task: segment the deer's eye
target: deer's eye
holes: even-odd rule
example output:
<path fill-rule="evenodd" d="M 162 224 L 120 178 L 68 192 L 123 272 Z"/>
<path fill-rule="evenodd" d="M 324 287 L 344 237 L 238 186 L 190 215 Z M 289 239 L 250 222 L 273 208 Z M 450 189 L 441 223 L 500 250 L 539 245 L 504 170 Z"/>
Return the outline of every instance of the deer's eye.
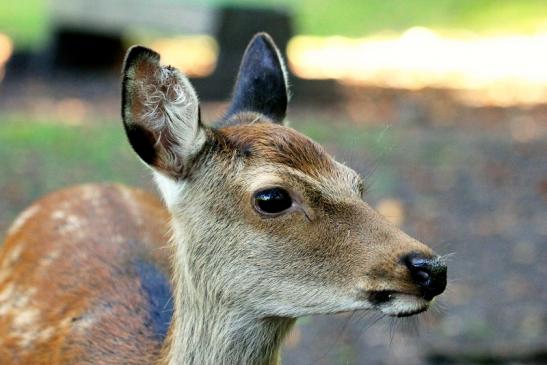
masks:
<path fill-rule="evenodd" d="M 254 205 L 256 210 L 260 213 L 268 215 L 276 215 L 281 213 L 285 211 L 291 207 L 293 202 L 291 197 L 289 193 L 285 190 L 281 188 L 276 187 L 262 190 L 255 193 L 254 198 Z"/>

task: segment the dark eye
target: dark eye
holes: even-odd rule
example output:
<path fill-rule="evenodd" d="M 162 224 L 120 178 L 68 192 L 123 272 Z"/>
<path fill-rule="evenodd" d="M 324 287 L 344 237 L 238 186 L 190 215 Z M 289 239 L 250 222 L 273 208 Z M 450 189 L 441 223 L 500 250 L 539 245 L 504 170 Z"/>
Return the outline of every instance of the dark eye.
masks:
<path fill-rule="evenodd" d="M 281 188 L 270 188 L 268 189 L 262 190 L 255 193 L 254 198 L 255 208 L 258 212 L 268 214 L 277 214 L 282 212 L 286 210 L 292 206 L 292 199 L 289 193 L 285 190 Z"/>

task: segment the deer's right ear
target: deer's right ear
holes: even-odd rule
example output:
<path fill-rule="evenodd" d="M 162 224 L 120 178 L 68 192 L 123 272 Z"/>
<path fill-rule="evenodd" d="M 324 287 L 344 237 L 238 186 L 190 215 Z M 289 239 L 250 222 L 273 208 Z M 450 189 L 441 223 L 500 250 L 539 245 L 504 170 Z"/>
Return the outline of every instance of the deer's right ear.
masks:
<path fill-rule="evenodd" d="M 232 101 L 226 115 L 226 119 L 241 112 L 249 111 L 262 114 L 270 118 L 273 122 L 282 123 L 285 117 L 289 97 L 287 76 L 285 66 L 279 51 L 272 38 L 267 33 L 258 33 L 251 40 L 243 56 L 234 90 Z"/>
<path fill-rule="evenodd" d="M 127 136 L 132 147 L 142 160 L 154 169 L 174 178 L 184 177 L 188 170 L 190 161 L 202 148 L 206 139 L 205 129 L 200 120 L 199 104 L 197 96 L 189 81 L 183 74 L 173 67 L 159 65 L 160 58 L 159 54 L 149 49 L 139 46 L 134 46 L 128 51 L 124 62 L 122 88 L 122 116 Z"/>

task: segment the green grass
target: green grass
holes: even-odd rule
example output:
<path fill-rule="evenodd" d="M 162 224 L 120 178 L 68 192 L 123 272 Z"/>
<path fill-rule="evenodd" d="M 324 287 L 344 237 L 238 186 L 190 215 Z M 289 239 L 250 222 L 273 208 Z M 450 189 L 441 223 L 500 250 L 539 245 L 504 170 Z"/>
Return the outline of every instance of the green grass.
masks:
<path fill-rule="evenodd" d="M 130 149 L 119 123 L 102 123 L 86 126 L 67 126 L 43 121 L 32 123 L 11 118 L 0 123 L 0 153 L 3 163 L 2 171 L 7 173 L 0 174 L 0 185 L 21 184 L 26 186 L 26 191 L 32 195 L 55 189 L 66 185 L 92 181 L 116 181 L 131 184 L 140 184 L 146 172 Z"/>
<path fill-rule="evenodd" d="M 351 36 L 357 36 L 386 31 L 400 31 L 416 25 L 425 26 L 440 30 L 455 29 L 469 30 L 480 33 L 503 32 L 529 33 L 547 27 L 547 1 L 543 0 L 422 0 L 347 0 L 343 1 L 321 0 L 215 0 L 203 1 L 193 0 L 194 5 L 207 4 L 214 6 L 220 4 L 263 6 L 285 6 L 291 8 L 294 14 L 298 34 L 325 35 L 337 34 Z M 5 32 L 14 38 L 18 47 L 34 47 L 42 45 L 48 34 L 47 0 L 26 0 L 22 1 L 0 1 L 0 32 Z"/>

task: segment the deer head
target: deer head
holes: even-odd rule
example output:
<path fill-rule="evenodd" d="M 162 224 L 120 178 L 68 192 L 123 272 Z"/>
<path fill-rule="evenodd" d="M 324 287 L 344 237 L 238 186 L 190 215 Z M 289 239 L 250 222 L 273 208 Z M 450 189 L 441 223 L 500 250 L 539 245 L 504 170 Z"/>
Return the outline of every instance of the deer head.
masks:
<path fill-rule="evenodd" d="M 183 281 L 190 294 L 228 308 L 238 308 L 258 318 L 289 317 L 363 309 L 376 309 L 388 315 L 405 316 L 424 311 L 434 297 L 442 292 L 446 285 L 446 266 L 427 246 L 408 236 L 377 213 L 363 199 L 363 180 L 355 171 L 333 159 L 320 145 L 283 124 L 288 100 L 287 74 L 278 50 L 267 34 L 257 34 L 245 52 L 228 111 L 223 119 L 211 125 L 202 124 L 198 98 L 188 79 L 174 67 L 160 65 L 160 55 L 151 50 L 137 46 L 130 50 L 125 62 L 123 78 L 123 119 L 129 142 L 138 155 L 152 170 L 166 204 L 172 215 L 175 275 Z"/>

